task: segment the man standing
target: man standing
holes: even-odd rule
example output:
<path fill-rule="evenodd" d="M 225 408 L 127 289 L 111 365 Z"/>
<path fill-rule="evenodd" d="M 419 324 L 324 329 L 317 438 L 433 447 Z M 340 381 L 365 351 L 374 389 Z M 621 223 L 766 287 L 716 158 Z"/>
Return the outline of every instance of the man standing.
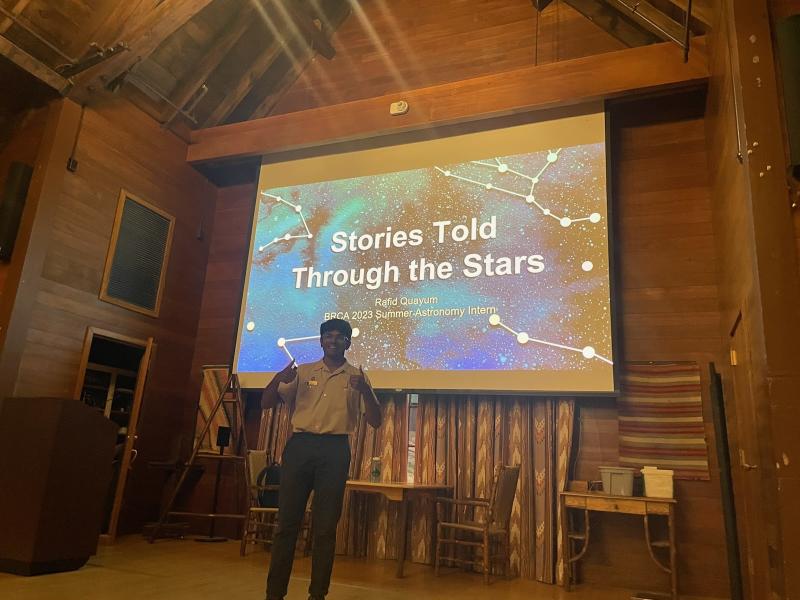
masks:
<path fill-rule="evenodd" d="M 366 413 L 367 422 L 376 429 L 383 421 L 377 398 L 363 371 L 349 364 L 344 355 L 351 343 L 352 328 L 348 322 L 340 319 L 332 319 L 320 324 L 320 341 L 324 356 L 320 361 L 297 366 L 293 361 L 274 377 L 262 393 L 262 409 L 271 409 L 281 400 L 289 405 L 293 433 L 286 445 L 282 457 L 279 497 L 278 527 L 273 539 L 270 567 L 267 583 L 267 600 L 281 600 L 286 594 L 292 568 L 297 537 L 310 493 L 314 491 L 312 519 L 313 527 L 312 571 L 308 600 L 321 600 L 327 595 L 334 560 L 337 524 L 340 517 L 350 462 L 349 434 L 354 431 L 361 413 Z"/>

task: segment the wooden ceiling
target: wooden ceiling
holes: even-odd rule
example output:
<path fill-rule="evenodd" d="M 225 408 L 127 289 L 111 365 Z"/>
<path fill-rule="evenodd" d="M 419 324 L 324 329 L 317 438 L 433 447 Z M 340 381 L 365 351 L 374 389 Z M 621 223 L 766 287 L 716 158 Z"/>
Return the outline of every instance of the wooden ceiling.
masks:
<path fill-rule="evenodd" d="M 187 125 L 196 128 L 250 119 L 268 114 L 286 87 L 291 84 L 315 54 L 331 59 L 336 52 L 329 38 L 350 12 L 348 0 L 125 0 L 0 0 L 0 53 L 60 92 L 89 104 L 102 101 L 106 93 L 121 92 L 162 123 Z M 16 86 L 20 75 L 0 71 L 2 88 Z"/>
<path fill-rule="evenodd" d="M 33 104 L 54 91 L 91 105 L 102 101 L 110 93 L 122 93 L 158 121 L 176 130 L 195 129 L 269 116 L 315 55 L 332 60 L 339 49 L 334 33 L 351 13 L 367 14 L 370 5 L 378 3 L 382 12 L 392 4 L 379 0 L 0 0 L 0 60 L 0 88 L 20 90 L 8 107 L 0 104 L 0 120 L 27 103 Z M 628 46 L 640 45 L 682 36 L 685 0 L 553 0 L 566 3 Z M 712 0 L 694 0 L 693 33 L 704 33 L 710 25 Z M 43 96 L 42 85 L 52 90 Z M 369 23 L 358 22 L 359 27 L 369 28 Z M 446 0 L 414 0 L 428 2 Z"/>

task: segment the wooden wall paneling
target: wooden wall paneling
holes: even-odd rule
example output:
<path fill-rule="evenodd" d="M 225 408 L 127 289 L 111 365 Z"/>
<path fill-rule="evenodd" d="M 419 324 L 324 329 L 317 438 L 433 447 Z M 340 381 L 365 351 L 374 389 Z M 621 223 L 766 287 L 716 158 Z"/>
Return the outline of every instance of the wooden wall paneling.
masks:
<path fill-rule="evenodd" d="M 193 432 L 200 389 L 203 366 L 213 364 L 231 364 L 233 354 L 252 219 L 257 190 L 255 184 L 219 189 L 213 218 L 214 224 L 207 264 L 197 334 L 197 340 L 192 361 L 190 391 L 195 400 L 193 404 L 187 403 L 182 423 Z M 196 487 L 182 497 L 186 511 L 204 511 L 209 508 L 213 490 L 214 466 L 198 481 Z M 223 473 L 219 503 L 219 512 L 233 512 L 241 508 L 236 505 L 238 498 L 231 491 L 236 489 L 233 469 L 227 468 Z M 219 521 L 217 532 L 233 538 L 239 535 L 238 523 Z M 199 520 L 192 525 L 196 532 L 207 532 L 207 523 Z M 258 437 L 251 436 L 252 423 L 248 423 L 248 444 L 254 448 Z M 250 411 L 246 417 L 257 422 L 260 418 L 260 410 Z"/>
<path fill-rule="evenodd" d="M 743 162 L 746 150 L 741 119 L 738 113 L 741 101 L 738 95 L 739 77 L 732 68 L 736 58 L 736 52 L 729 39 L 730 26 L 721 9 L 710 41 L 710 70 L 712 74 L 709 90 L 707 127 L 715 229 L 720 263 L 720 304 L 722 316 L 722 335 L 729 339 L 740 313 L 745 327 L 752 333 L 750 344 L 757 355 L 763 353 L 764 340 L 757 313 L 756 265 L 751 214 L 748 209 L 747 174 L 736 156 L 741 152 Z M 756 384 L 764 370 L 741 355 L 735 368 L 727 362 L 721 367 L 726 404 L 737 515 L 744 591 L 748 599 L 768 596 L 767 566 L 766 515 L 747 523 L 745 497 L 753 498 L 760 490 L 745 487 L 746 474 L 742 469 L 738 450 L 746 450 L 743 446 L 753 407 L 759 404 L 760 389 Z M 760 455 L 751 454 L 752 448 L 747 448 L 748 460 L 761 463 Z M 760 540 L 753 539 L 760 531 L 764 538 Z"/>
<path fill-rule="evenodd" d="M 784 176 L 786 168 L 783 140 L 775 134 L 781 127 L 775 66 L 772 49 L 766 0 L 745 2 L 734 0 L 733 15 L 737 32 L 736 42 L 739 46 L 742 92 L 742 114 L 745 120 L 747 141 L 751 144 L 758 143 L 757 149 L 745 160 L 749 171 L 759 275 L 761 284 L 765 331 L 768 347 L 774 343 L 769 361 L 771 369 L 781 376 L 800 376 L 800 368 L 791 353 L 796 335 L 800 335 L 800 279 L 798 273 L 796 255 L 792 252 L 794 234 Z"/>
<path fill-rule="evenodd" d="M 741 327 L 749 333 L 751 353 L 740 360 L 726 386 L 726 394 L 735 407 L 734 440 L 732 447 L 737 508 L 745 501 L 762 509 L 740 528 L 744 580 L 749 598 L 797 595 L 800 581 L 793 566 L 800 556 L 797 540 L 800 535 L 800 523 L 796 511 L 787 510 L 787 499 L 796 496 L 800 482 L 795 462 L 784 458 L 798 455 L 800 442 L 788 424 L 797 422 L 796 390 L 800 387 L 800 379 L 794 343 L 800 333 L 800 283 L 798 279 L 797 244 L 785 183 L 785 150 L 776 131 L 780 130 L 779 107 L 768 18 L 769 7 L 766 1 L 741 2 L 734 0 L 722 3 L 711 40 L 711 93 L 709 97 L 709 136 L 716 216 L 715 223 L 720 243 L 723 324 L 730 332 L 740 311 Z M 742 463 L 757 465 L 756 482 Z M 741 163 L 735 159 L 737 148 L 741 151 Z"/>
<path fill-rule="evenodd" d="M 621 359 L 662 361 L 691 360 L 700 363 L 703 374 L 703 395 L 711 481 L 675 481 L 679 505 L 677 521 L 680 593 L 724 598 L 727 594 L 727 569 L 718 472 L 705 369 L 707 362 L 724 360 L 720 323 L 717 270 L 704 130 L 704 96 L 698 93 L 614 104 L 611 109 L 612 189 L 619 263 L 618 312 L 621 322 Z M 653 590 L 664 577 L 653 564 L 643 547 L 641 524 L 637 519 L 606 515 L 592 522 L 593 541 L 580 569 L 585 583 Z M 580 402 L 579 413 L 581 429 L 576 468 L 577 479 L 599 479 L 598 466 L 618 464 L 618 415 L 613 399 Z"/>
<path fill-rule="evenodd" d="M 48 237 L 57 208 L 56 198 L 62 186 L 65 172 L 64 166 L 70 153 L 80 120 L 80 108 L 70 101 L 56 101 L 50 105 L 41 144 L 41 150 L 38 154 L 20 226 L 14 253 L 7 277 L 7 285 L 14 290 L 14 294 L 4 294 L 0 308 L 0 323 L 5 324 L 0 336 L 0 399 L 15 393 L 15 382 L 24 350 L 25 338 L 40 280 L 39 274 L 44 263 Z"/>
<path fill-rule="evenodd" d="M 361 140 L 391 134 L 560 106 L 566 106 L 643 91 L 705 84 L 707 74 L 703 39 L 697 39 L 689 63 L 683 63 L 680 50 L 675 44 L 659 44 L 614 52 L 552 64 L 524 68 L 406 92 L 402 96 L 409 102 L 409 112 L 401 117 L 390 116 L 387 107 L 397 96 L 384 96 L 201 130 L 193 131 L 187 159 L 193 163 L 261 155 L 346 141 Z"/>
<path fill-rule="evenodd" d="M 338 54 L 330 61 L 315 59 L 291 87 L 275 108 L 274 115 L 452 82 L 527 66 L 586 56 L 623 48 L 621 43 L 563 2 L 555 2 L 539 14 L 528 0 L 493 0 L 477 3 L 444 0 L 439 2 L 365 3 L 355 6 L 351 15 L 336 32 L 333 39 Z"/>
<path fill-rule="evenodd" d="M 773 484 L 765 489 L 763 508 L 775 507 L 779 530 L 777 540 L 770 539 L 770 571 L 772 592 L 792 598 L 800 594 L 800 574 L 796 568 L 800 561 L 800 514 L 794 507 L 800 488 L 800 469 L 792 458 L 800 456 L 800 439 L 791 423 L 800 419 L 800 407 L 797 402 L 797 391 L 800 387 L 800 365 L 797 360 L 797 340 L 800 336 L 800 278 L 795 237 L 786 185 L 786 152 L 783 137 L 774 134 L 782 128 L 779 98 L 767 0 L 748 2 L 734 0 L 733 15 L 736 28 L 742 83 L 742 108 L 748 142 L 759 142 L 759 149 L 748 159 L 753 219 L 766 351 L 766 377 L 762 382 L 768 404 L 769 419 L 756 434 L 756 440 L 764 443 L 760 465 L 762 482 L 768 481 Z M 773 558 L 777 549 L 778 561 Z M 772 443 L 767 442 L 771 433 Z"/>
<path fill-rule="evenodd" d="M 198 330 L 197 350 L 193 359 L 192 373 L 199 383 L 200 369 L 205 364 L 229 364 L 232 359 L 241 300 L 242 286 L 256 193 L 256 184 L 249 184 L 220 190 L 214 216 L 214 226 L 206 271 Z"/>
<path fill-rule="evenodd" d="M 117 100 L 97 108 L 87 108 L 76 152 L 78 171 L 71 174 L 64 169 L 66 154 L 57 163 L 62 178 L 47 200 L 53 204 L 47 235 L 37 239 L 41 263 L 31 281 L 37 288 L 25 296 L 30 314 L 24 327 L 20 325 L 18 369 L 7 379 L 17 395 L 71 396 L 86 327 L 90 325 L 139 338 L 154 337 L 155 345 L 143 401 L 138 444 L 139 455 L 131 473 L 120 523 L 120 533 L 138 531 L 146 520 L 152 520 L 157 514 L 163 484 L 162 473 L 148 471 L 147 461 L 167 458 L 178 437 L 185 431 L 183 419 L 187 404 L 196 404 L 196 396 L 187 391 L 209 243 L 200 233 L 202 226 L 211 226 L 216 189 L 184 162 L 185 144 L 124 100 Z M 118 196 L 122 187 L 175 217 L 172 248 L 166 270 L 161 306 L 158 319 L 100 301 L 99 292 Z M 29 250 L 25 266 L 35 255 Z M 71 150 L 75 131 L 66 147 Z M 46 224 L 37 217 L 36 225 Z"/>

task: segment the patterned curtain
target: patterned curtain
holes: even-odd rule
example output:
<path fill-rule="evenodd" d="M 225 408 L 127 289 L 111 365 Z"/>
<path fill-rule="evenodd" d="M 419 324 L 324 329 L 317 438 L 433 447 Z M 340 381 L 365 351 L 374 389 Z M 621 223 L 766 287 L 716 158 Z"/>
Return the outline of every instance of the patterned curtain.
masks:
<path fill-rule="evenodd" d="M 453 486 L 457 497 L 489 497 L 495 464 L 521 464 L 520 478 L 511 518 L 511 573 L 548 583 L 561 582 L 563 567 L 559 563 L 558 492 L 566 488 L 574 415 L 574 402 L 568 399 L 473 396 L 420 396 L 417 427 L 415 480 L 421 483 L 440 483 Z M 433 560 L 432 535 L 435 519 L 432 507 L 415 507 L 411 544 L 412 560 L 430 564 Z"/>
<path fill-rule="evenodd" d="M 406 481 L 408 422 L 407 396 L 403 394 L 382 394 L 378 396 L 382 407 L 383 421 L 379 429 L 375 430 L 368 426 L 363 416 L 351 440 L 351 457 L 350 479 L 369 480 L 372 457 L 381 457 L 381 480 L 387 482 Z M 337 553 L 381 559 L 396 558 L 398 534 L 396 525 L 398 517 L 398 507 L 379 495 L 352 493 L 348 491 L 345 495 L 342 515 L 337 532 Z"/>
<path fill-rule="evenodd" d="M 420 396 L 417 412 L 415 481 L 419 483 L 440 483 L 453 486 L 456 497 L 489 497 L 495 466 L 501 464 L 521 464 L 520 478 L 511 518 L 511 573 L 548 583 L 562 582 L 563 566 L 559 562 L 561 544 L 557 496 L 567 485 L 573 431 L 574 403 L 572 399 L 443 395 L 439 396 Z M 381 456 L 383 481 L 406 481 L 408 416 L 407 395 L 380 395 L 384 423 L 377 431 L 370 428 L 363 417 L 351 438 L 351 479 L 369 479 L 372 456 Z M 397 507 L 380 496 L 347 492 L 337 533 L 337 553 L 380 559 L 395 559 L 398 545 Z M 433 564 L 432 531 L 435 524 L 434 506 L 429 503 L 413 505 L 413 519 L 409 542 L 409 558 L 415 562 Z M 289 435 L 288 411 L 281 405 L 262 414 L 258 447 L 279 457 Z"/>
<path fill-rule="evenodd" d="M 351 438 L 351 456 L 350 479 L 369 479 L 372 456 L 380 456 L 382 460 L 382 481 L 405 481 L 407 458 L 407 396 L 403 394 L 379 396 L 383 414 L 383 423 L 378 430 L 371 429 L 363 416 Z M 396 531 L 397 509 L 380 496 L 345 493 L 342 516 L 337 532 L 337 552 L 375 558 L 396 558 Z M 257 449 L 267 450 L 269 457 L 279 460 L 291 432 L 288 406 L 280 404 L 273 409 L 262 411 L 257 445 Z"/>
<path fill-rule="evenodd" d="M 275 460 L 279 461 L 284 447 L 290 436 L 291 430 L 289 409 L 287 405 L 281 403 L 271 409 L 262 411 L 259 427 L 258 441 L 255 449 L 262 450 L 266 450 L 268 454 L 268 460 Z"/>

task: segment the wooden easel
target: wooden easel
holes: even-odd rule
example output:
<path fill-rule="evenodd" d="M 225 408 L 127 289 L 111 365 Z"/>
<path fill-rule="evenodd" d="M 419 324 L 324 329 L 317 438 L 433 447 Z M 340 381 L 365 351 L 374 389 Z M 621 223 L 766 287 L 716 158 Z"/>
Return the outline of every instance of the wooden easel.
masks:
<path fill-rule="evenodd" d="M 196 436 L 191 456 L 185 465 L 178 481 L 171 493 L 169 499 L 161 513 L 159 520 L 154 526 L 149 537 L 149 542 L 153 543 L 164 527 L 168 525 L 171 517 L 204 517 L 212 520 L 212 526 L 215 519 L 225 519 L 246 520 L 247 506 L 242 514 L 209 512 L 203 513 L 184 511 L 174 511 L 173 506 L 194 464 L 199 460 L 216 462 L 218 469 L 227 462 L 232 462 L 236 465 L 241 465 L 241 477 L 237 477 L 240 481 L 242 498 L 247 496 L 250 477 L 247 456 L 247 446 L 245 424 L 245 412 L 238 375 L 234 373 L 230 375 L 217 400 L 210 412 L 200 435 Z M 200 450 L 219 409 L 224 411 L 231 426 L 230 454 L 217 454 Z M 228 412 L 227 406 L 232 406 L 232 413 Z"/>

